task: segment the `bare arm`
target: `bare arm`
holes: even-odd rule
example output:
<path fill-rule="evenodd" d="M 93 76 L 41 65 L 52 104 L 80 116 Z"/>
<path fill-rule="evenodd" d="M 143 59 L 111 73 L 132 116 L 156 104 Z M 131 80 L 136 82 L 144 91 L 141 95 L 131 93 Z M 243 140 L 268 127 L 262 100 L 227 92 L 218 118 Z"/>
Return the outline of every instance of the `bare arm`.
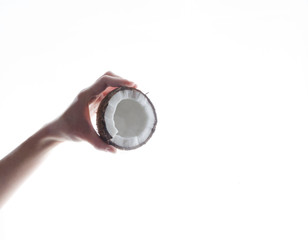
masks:
<path fill-rule="evenodd" d="M 96 81 L 93 85 L 79 93 L 75 100 L 71 105 L 59 118 L 43 127 L 0 161 L 0 209 L 9 197 L 34 169 L 43 161 L 43 157 L 53 148 L 62 142 L 69 140 L 74 141 L 86 141 L 93 145 L 96 149 L 103 150 L 115 153 L 116 149 L 102 141 L 93 128 L 91 124 L 90 115 L 102 99 L 112 88 L 122 86 L 128 86 L 133 87 L 137 85 L 116 75 L 111 72 L 107 72 Z"/>
<path fill-rule="evenodd" d="M 8 155 L 0 161 L 0 207 L 2 207 L 5 202 L 8 198 L 22 181 L 29 175 L 42 160 L 44 155 L 51 149 L 61 142 L 49 138 L 47 128 L 43 128 L 28 139 Z"/>

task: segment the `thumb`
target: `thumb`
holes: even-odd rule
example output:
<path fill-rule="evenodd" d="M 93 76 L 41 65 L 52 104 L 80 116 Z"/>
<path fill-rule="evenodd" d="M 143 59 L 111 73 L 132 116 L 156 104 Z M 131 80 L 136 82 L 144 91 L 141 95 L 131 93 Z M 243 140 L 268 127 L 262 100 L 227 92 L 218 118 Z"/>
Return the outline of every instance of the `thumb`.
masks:
<path fill-rule="evenodd" d="M 91 129 L 88 134 L 88 135 L 85 140 L 97 149 L 100 150 L 107 151 L 112 153 L 116 153 L 116 148 L 110 145 L 109 145 L 103 141 L 93 128 L 91 128 Z"/>

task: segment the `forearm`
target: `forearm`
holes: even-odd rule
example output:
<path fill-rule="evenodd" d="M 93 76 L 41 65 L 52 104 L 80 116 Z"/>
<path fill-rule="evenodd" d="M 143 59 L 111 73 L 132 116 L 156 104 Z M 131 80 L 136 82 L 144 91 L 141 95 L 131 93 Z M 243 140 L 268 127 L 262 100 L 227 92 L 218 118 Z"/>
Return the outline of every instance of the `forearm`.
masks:
<path fill-rule="evenodd" d="M 131 87 L 136 87 L 136 84 L 120 77 L 111 72 L 107 72 L 96 81 L 93 85 L 79 93 L 71 105 L 61 116 L 51 123 L 47 125 L 34 134 L 8 155 L 0 161 L 0 208 L 14 191 L 23 181 L 42 161 L 44 156 L 48 151 L 61 142 L 66 141 L 86 141 L 97 149 L 115 153 L 116 149 L 104 142 L 102 140 L 93 127 L 91 121 L 91 115 L 96 109 L 108 89 L 122 86 Z M 94 111 L 89 111 L 89 105 Z"/>
<path fill-rule="evenodd" d="M 9 154 L 0 161 L 0 209 L 8 198 L 14 191 L 23 181 L 42 161 L 47 152 L 48 152 L 54 147 L 61 142 L 54 136 L 50 129 L 50 125 L 47 125 L 41 129 L 25 141 L 19 146 Z"/>

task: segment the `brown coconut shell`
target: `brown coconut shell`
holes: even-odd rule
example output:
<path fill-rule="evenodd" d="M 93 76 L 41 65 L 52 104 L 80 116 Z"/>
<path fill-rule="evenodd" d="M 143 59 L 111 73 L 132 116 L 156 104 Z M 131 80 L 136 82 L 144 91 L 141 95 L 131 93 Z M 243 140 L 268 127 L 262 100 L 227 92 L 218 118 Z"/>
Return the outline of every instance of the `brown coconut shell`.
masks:
<path fill-rule="evenodd" d="M 148 141 L 152 136 L 156 128 L 157 122 L 157 118 L 156 111 L 152 103 L 148 97 L 141 91 L 137 89 L 129 87 L 119 87 L 110 92 L 104 97 L 99 106 L 97 111 L 96 122 L 98 131 L 98 135 L 99 133 L 101 139 L 106 143 L 115 147 L 122 150 L 130 150 L 138 148 L 148 142 Z M 116 144 L 111 140 L 112 138 L 110 134 L 108 133 L 107 129 L 104 115 L 110 99 L 118 92 L 124 90 L 128 90 L 137 91 L 143 95 L 147 99 L 153 110 L 155 119 L 154 125 L 150 134 L 148 138 L 142 143 L 136 146 L 127 148 Z"/>

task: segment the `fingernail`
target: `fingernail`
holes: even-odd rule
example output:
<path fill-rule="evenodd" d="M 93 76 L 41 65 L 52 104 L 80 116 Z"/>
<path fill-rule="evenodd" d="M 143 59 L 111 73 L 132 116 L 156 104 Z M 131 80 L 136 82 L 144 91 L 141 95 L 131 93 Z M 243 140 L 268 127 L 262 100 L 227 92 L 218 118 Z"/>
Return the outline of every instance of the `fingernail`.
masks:
<path fill-rule="evenodd" d="M 110 148 L 106 148 L 106 152 L 107 151 L 111 153 L 115 153 L 117 151 L 114 151 L 114 150 Z"/>

